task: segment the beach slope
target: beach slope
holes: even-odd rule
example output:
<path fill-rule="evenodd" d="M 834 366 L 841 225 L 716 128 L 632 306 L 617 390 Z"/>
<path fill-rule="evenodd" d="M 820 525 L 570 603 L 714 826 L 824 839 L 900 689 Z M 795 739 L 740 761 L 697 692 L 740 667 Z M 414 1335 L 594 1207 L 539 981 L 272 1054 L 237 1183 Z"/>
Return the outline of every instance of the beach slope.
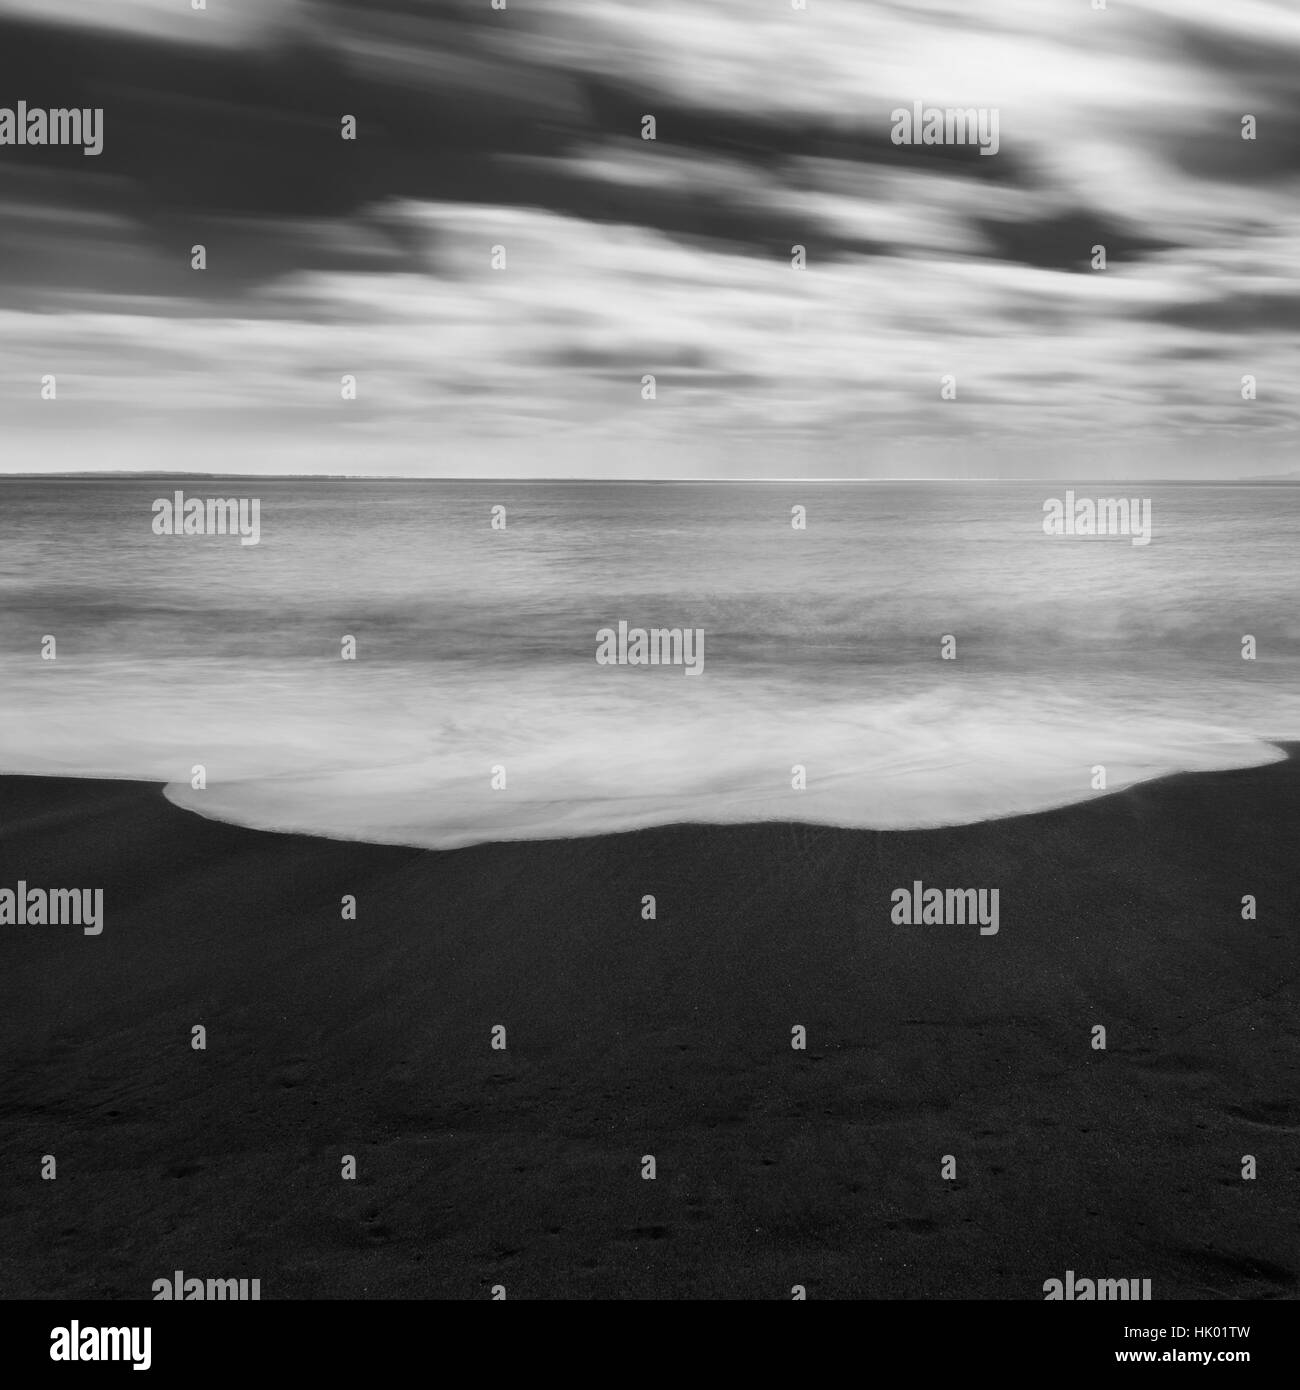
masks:
<path fill-rule="evenodd" d="M 260 1278 L 262 1297 L 487 1297 L 500 1284 L 511 1298 L 789 1297 L 798 1284 L 812 1297 L 1040 1298 L 1049 1278 L 1151 1278 L 1153 1297 L 1294 1298 L 1300 1206 L 1300 1009 L 1298 1003 L 1300 768 L 1294 759 L 1264 767 L 1170 778 L 1062 810 L 949 830 L 877 833 L 782 824 L 668 828 L 578 840 L 487 845 L 442 853 L 245 830 L 186 814 L 145 784 L 12 777 L 0 779 L 0 886 L 103 887 L 103 934 L 50 925 L 0 926 L 0 1295 L 147 1299 L 160 1278 Z M 925 887 L 998 889 L 999 928 L 891 922 L 892 891 Z"/>

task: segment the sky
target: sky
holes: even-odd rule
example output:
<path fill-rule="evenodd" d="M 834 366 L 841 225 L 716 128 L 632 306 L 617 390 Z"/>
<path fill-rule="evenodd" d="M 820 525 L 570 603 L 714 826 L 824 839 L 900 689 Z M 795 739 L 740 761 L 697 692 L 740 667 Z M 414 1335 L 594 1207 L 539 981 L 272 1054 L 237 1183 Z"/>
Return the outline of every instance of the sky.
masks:
<path fill-rule="evenodd" d="M 103 107 L 104 152 L 0 145 L 0 471 L 174 470 L 451 476 L 1239 478 L 1297 473 L 1300 346 L 1300 6 L 1284 0 L 984 0 L 610 0 L 414 0 L 211 0 L 198 12 L 185 0 L 0 0 L 0 107 Z M 894 144 L 892 111 L 918 103 L 997 111 L 999 150 Z M 340 139 L 342 116 L 356 116 L 357 140 Z M 191 269 L 192 245 L 206 247 L 207 269 Z"/>

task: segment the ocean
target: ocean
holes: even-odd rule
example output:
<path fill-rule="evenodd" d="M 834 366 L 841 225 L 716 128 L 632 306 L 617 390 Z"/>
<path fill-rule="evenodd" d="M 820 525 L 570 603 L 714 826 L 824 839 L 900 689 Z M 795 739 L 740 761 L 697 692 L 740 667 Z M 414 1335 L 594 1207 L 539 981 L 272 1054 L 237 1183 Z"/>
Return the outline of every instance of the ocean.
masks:
<path fill-rule="evenodd" d="M 675 822 L 805 821 L 871 829 L 955 825 L 1076 802 L 1168 773 L 1256 765 L 1282 756 L 1269 740 L 1300 737 L 1300 485 L 1072 484 L 1078 498 L 1150 498 L 1151 540 L 1044 534 L 1044 503 L 1065 496 L 1066 484 L 769 482 L 757 484 L 119 478 L 60 480 L 0 479 L 0 771 L 157 780 L 179 806 L 243 825 L 445 849 L 486 841 L 584 836 Z M 155 535 L 153 503 L 184 496 L 260 499 L 258 544 L 225 535 Z M 599 665 L 597 633 L 621 624 L 702 631 L 702 667 Z"/>

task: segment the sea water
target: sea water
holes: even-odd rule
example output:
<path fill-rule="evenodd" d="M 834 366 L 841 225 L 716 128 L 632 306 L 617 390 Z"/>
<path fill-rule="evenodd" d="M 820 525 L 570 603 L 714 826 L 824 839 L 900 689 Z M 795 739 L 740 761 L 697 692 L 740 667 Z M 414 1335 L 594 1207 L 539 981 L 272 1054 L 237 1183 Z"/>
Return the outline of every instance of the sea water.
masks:
<path fill-rule="evenodd" d="M 245 825 L 442 848 L 494 840 L 589 835 L 673 822 L 740 823 L 774 819 L 881 828 L 959 824 L 1068 804 L 1171 772 L 1262 764 L 1281 756 L 1269 739 L 1300 737 L 1300 486 L 1069 483 L 1075 497 L 1145 499 L 1151 536 L 1048 534 L 1043 519 L 1067 484 L 770 482 L 750 484 L 243 479 L 0 480 L 0 771 L 156 780 L 179 806 Z M 154 504 L 182 487 L 186 496 L 258 499 L 261 529 L 254 545 L 233 534 L 156 534 Z M 707 658 L 693 680 L 679 663 L 599 662 L 598 632 L 642 629 L 697 632 Z"/>

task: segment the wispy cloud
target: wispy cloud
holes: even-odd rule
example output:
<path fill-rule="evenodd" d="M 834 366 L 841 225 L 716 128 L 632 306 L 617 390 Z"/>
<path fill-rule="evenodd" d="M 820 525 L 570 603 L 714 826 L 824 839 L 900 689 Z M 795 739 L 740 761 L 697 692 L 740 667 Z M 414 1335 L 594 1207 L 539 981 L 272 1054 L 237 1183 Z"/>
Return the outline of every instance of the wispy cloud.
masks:
<path fill-rule="evenodd" d="M 1080 470 L 1238 475 L 1291 467 L 1300 390 L 1297 318 L 1300 19 L 1289 4 L 1134 1 L 1103 11 L 1008 0 L 990 6 L 815 0 L 805 12 L 732 0 L 556 0 L 543 8 L 449 4 L 216 6 L 193 14 L 143 0 L 99 7 L 0 5 L 0 95 L 105 106 L 106 153 L 89 172 L 30 150 L 1 149 L 0 404 L 12 426 L 7 467 L 193 466 L 176 449 L 242 467 L 435 472 L 989 474 Z M 891 144 L 890 112 L 915 101 L 999 110 L 1000 153 Z M 38 399 L 43 374 L 59 376 L 58 402 Z M 359 118 L 355 145 L 337 137 L 343 113 Z M 358 376 L 358 400 L 339 400 L 341 374 Z M 202 242 L 209 269 L 190 270 L 190 245 Z M 957 378 L 957 401 L 939 399 L 944 375 Z M 641 140 L 642 115 L 656 116 L 657 140 Z M 1259 122 L 1256 141 L 1240 138 L 1244 115 Z M 1258 379 L 1258 400 L 1241 399 L 1245 375 Z M 643 375 L 656 376 L 657 399 L 642 400 Z M 1106 245 L 1108 269 L 1091 269 L 1096 244 Z M 806 247 L 807 269 L 791 269 L 793 246 Z"/>

